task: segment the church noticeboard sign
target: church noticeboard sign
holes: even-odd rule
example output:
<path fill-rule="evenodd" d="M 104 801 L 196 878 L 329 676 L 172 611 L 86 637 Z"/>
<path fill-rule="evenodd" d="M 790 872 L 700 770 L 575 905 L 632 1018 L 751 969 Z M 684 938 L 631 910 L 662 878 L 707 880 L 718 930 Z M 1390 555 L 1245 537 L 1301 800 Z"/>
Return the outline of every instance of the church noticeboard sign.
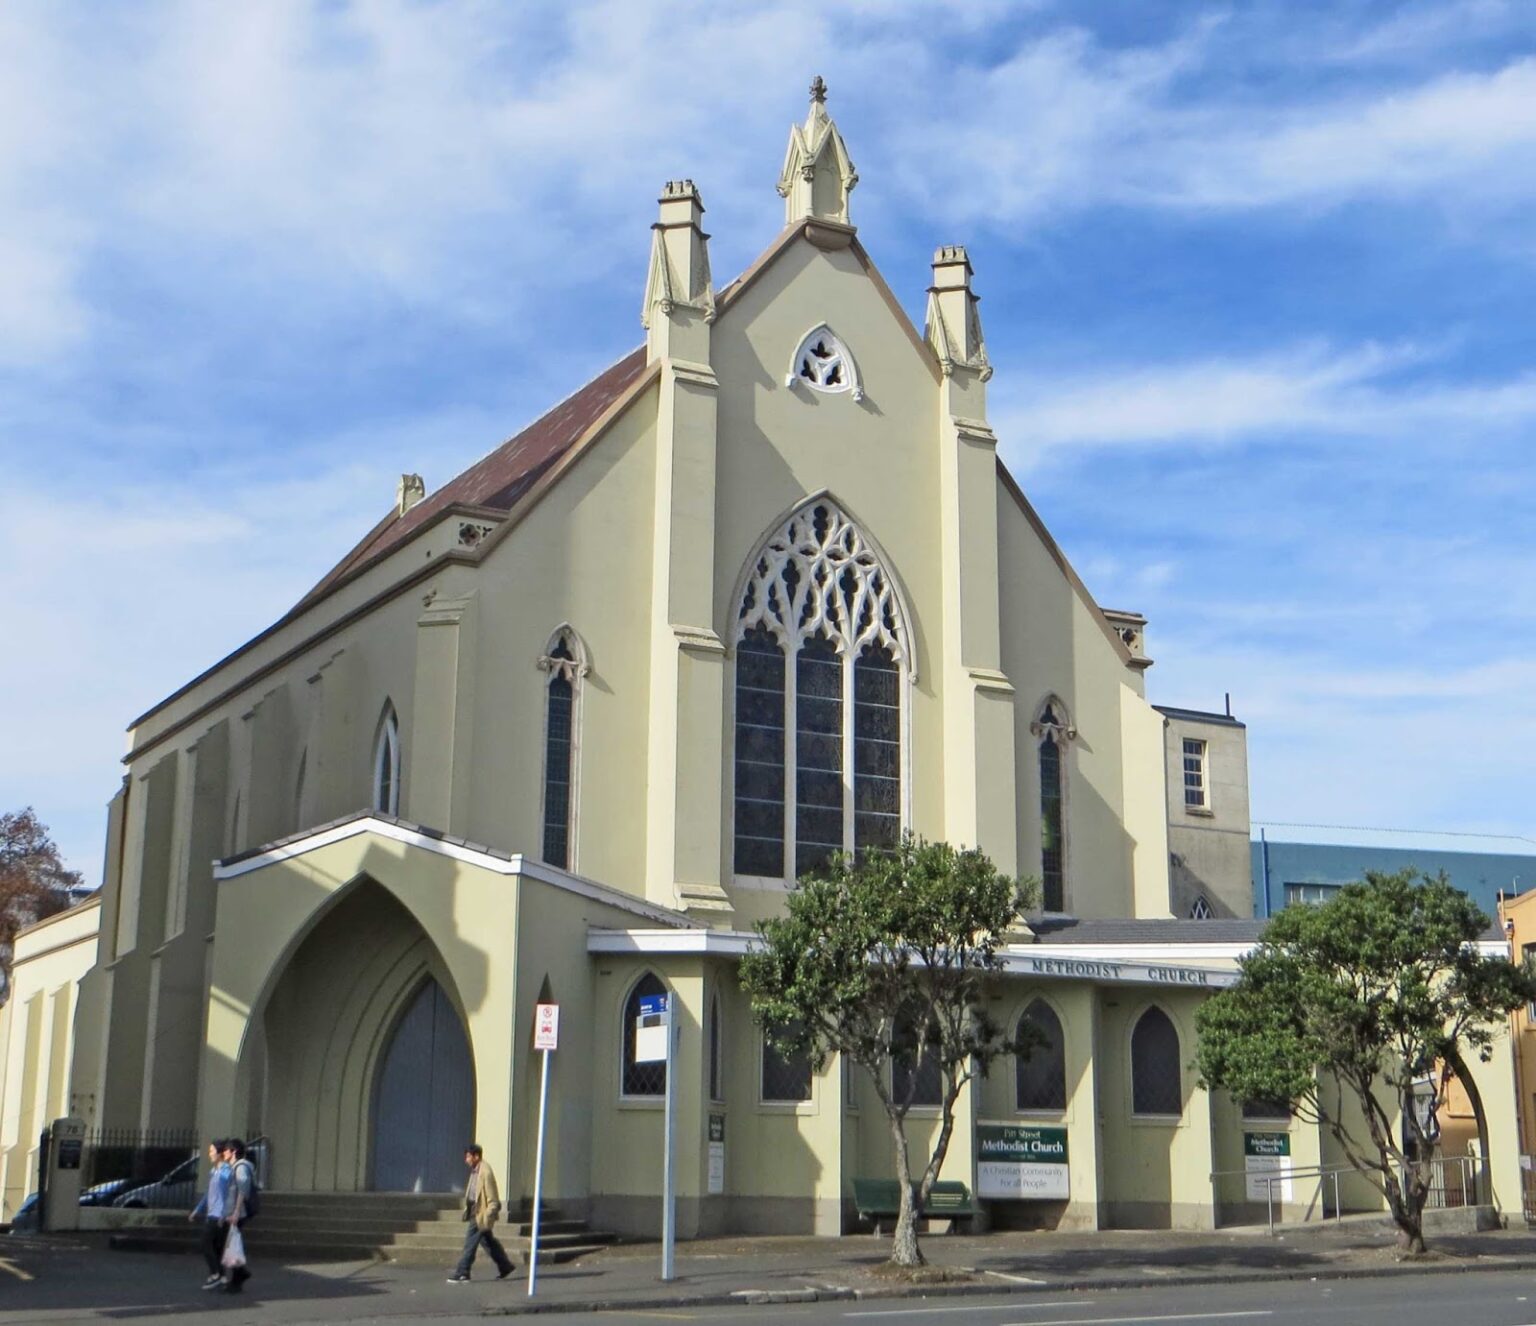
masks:
<path fill-rule="evenodd" d="M 976 1127 L 977 1193 L 979 1197 L 1006 1200 L 1066 1200 L 1069 1196 L 1069 1174 L 1067 1128 L 1009 1124 L 978 1123 Z"/>
<path fill-rule="evenodd" d="M 1291 1161 L 1291 1139 L 1287 1132 L 1244 1132 L 1244 1161 L 1246 1196 L 1249 1201 L 1268 1203 L 1271 1197 L 1283 1202 L 1292 1200 Z"/>

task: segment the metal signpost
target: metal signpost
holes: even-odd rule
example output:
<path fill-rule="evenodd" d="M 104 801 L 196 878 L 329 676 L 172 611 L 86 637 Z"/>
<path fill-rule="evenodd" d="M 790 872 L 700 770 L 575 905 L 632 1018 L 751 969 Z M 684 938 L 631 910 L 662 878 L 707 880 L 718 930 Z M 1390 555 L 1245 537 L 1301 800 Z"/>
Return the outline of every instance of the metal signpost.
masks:
<path fill-rule="evenodd" d="M 675 1150 L 674 1143 L 676 1076 L 674 1069 L 675 1028 L 669 994 L 641 996 L 640 1013 L 635 1030 L 635 1062 L 665 1062 L 663 1169 L 662 1281 L 675 1279 Z"/>
<path fill-rule="evenodd" d="M 531 1298 L 535 1294 L 537 1281 L 544 1153 L 549 1075 L 551 1054 L 557 1048 L 558 1038 L 559 1005 L 551 1003 L 536 1005 L 534 1048 L 542 1053 L 540 1099 L 531 1223 L 528 1294 Z"/>

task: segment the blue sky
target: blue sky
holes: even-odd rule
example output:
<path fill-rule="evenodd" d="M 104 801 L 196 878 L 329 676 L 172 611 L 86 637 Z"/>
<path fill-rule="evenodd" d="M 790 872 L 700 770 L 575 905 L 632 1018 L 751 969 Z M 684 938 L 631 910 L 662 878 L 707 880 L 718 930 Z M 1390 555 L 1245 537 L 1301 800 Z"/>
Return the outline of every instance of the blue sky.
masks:
<path fill-rule="evenodd" d="M 0 807 L 32 802 L 93 880 L 127 720 L 283 612 L 387 506 L 400 471 L 421 471 L 433 488 L 634 344 L 657 185 L 684 174 L 701 185 L 721 284 L 778 232 L 777 167 L 811 73 L 822 73 L 861 178 L 852 206 L 866 246 L 917 319 L 935 243 L 969 245 L 994 364 L 993 411 L 1008 462 L 1102 603 L 1148 614 L 1154 701 L 1235 710 L 1250 726 L 1254 818 L 1528 835 L 1536 722 L 1536 367 L 1536 8 L 1522 0 L 1415 3 L 1002 3 L 998 0 L 516 5 L 480 0 L 113 5 L 10 0 L 0 10 L 0 570 L 8 603 L 0 691 L 8 699 Z"/>

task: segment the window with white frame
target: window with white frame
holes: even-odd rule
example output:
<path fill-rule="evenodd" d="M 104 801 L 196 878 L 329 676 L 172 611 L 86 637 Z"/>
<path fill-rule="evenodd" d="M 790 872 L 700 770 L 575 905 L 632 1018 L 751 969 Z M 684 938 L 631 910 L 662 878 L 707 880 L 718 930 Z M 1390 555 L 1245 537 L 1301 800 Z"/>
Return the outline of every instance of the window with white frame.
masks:
<path fill-rule="evenodd" d="M 792 385 L 803 385 L 817 392 L 832 394 L 852 392 L 856 401 L 863 397 L 853 359 L 845 346 L 826 324 L 821 324 L 806 335 L 797 347 L 787 381 Z"/>
<path fill-rule="evenodd" d="M 1016 1110 L 1020 1112 L 1063 1112 L 1066 1106 L 1064 1035 L 1057 1013 L 1042 999 L 1035 999 L 1021 1016 L 1016 1035 L 1021 1042 L 1027 1038 L 1032 1042 L 1027 1052 L 1015 1055 L 1015 1078 Z"/>
<path fill-rule="evenodd" d="M 1319 905 L 1330 901 L 1337 893 L 1340 886 L 1335 884 L 1304 882 L 1285 882 L 1284 887 L 1284 906 L 1301 905 Z"/>
<path fill-rule="evenodd" d="M 1132 1033 L 1131 1048 L 1132 1104 L 1134 1114 L 1150 1116 L 1177 1116 L 1182 1114 L 1182 1074 L 1178 1033 L 1168 1015 L 1160 1008 L 1152 1006 L 1141 1015 Z"/>
<path fill-rule="evenodd" d="M 944 1090 L 943 1072 L 937 1047 L 938 1027 L 931 1023 L 925 1029 L 919 1018 L 909 1012 L 898 1017 L 894 1030 L 891 1063 L 891 1087 L 893 1100 L 921 1108 L 942 1106 Z"/>
<path fill-rule="evenodd" d="M 809 1101 L 812 1096 L 812 1071 L 809 1053 L 802 1051 L 793 1052 L 781 1050 L 774 1042 L 769 1032 L 765 1029 L 762 1039 L 761 1078 L 761 1100 L 765 1103 L 799 1103 Z"/>
<path fill-rule="evenodd" d="M 1207 763 L 1207 744 L 1204 740 L 1184 738 L 1182 742 L 1182 753 L 1185 809 L 1210 809 Z"/>
<path fill-rule="evenodd" d="M 621 1094 L 626 1097 L 649 1098 L 665 1095 L 667 1068 L 665 1060 L 640 1060 L 637 1056 L 642 1000 L 647 997 L 667 994 L 667 987 L 654 973 L 646 972 L 633 986 L 623 1008 L 621 1034 L 622 1054 L 621 1077 Z"/>
<path fill-rule="evenodd" d="M 1212 919 L 1214 915 L 1214 909 L 1204 894 L 1196 897 L 1190 908 L 1189 914 L 1191 919 L 1201 920 Z"/>
<path fill-rule="evenodd" d="M 903 665 L 909 656 L 905 627 L 893 583 L 864 535 L 835 503 L 823 497 L 801 509 L 763 545 L 752 564 L 739 607 L 736 630 L 734 863 L 736 874 L 795 878 L 819 867 L 835 851 L 893 847 L 899 841 L 903 816 Z"/>
<path fill-rule="evenodd" d="M 542 830 L 542 857 L 545 862 L 563 869 L 573 869 L 573 835 L 575 818 L 578 687 L 588 670 L 584 646 L 571 628 L 563 626 L 552 638 L 537 666 L 548 675 L 545 697 L 545 737 Z"/>
<path fill-rule="evenodd" d="M 375 811 L 391 816 L 398 816 L 400 797 L 401 756 L 398 718 L 392 704 L 386 701 L 377 730 L 373 759 L 372 804 Z"/>

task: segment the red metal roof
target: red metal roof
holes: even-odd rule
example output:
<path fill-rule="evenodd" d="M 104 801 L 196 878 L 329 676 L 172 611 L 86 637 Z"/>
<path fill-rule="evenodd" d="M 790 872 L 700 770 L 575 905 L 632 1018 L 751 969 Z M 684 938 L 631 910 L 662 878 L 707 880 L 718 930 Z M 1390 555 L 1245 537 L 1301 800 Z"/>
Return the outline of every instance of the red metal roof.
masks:
<path fill-rule="evenodd" d="M 566 453 L 641 374 L 647 363 L 643 345 L 624 357 L 529 426 L 400 516 L 391 511 L 300 600 L 300 607 L 320 597 L 356 569 L 390 551 L 449 506 L 462 505 L 508 510 L 556 460 Z"/>

